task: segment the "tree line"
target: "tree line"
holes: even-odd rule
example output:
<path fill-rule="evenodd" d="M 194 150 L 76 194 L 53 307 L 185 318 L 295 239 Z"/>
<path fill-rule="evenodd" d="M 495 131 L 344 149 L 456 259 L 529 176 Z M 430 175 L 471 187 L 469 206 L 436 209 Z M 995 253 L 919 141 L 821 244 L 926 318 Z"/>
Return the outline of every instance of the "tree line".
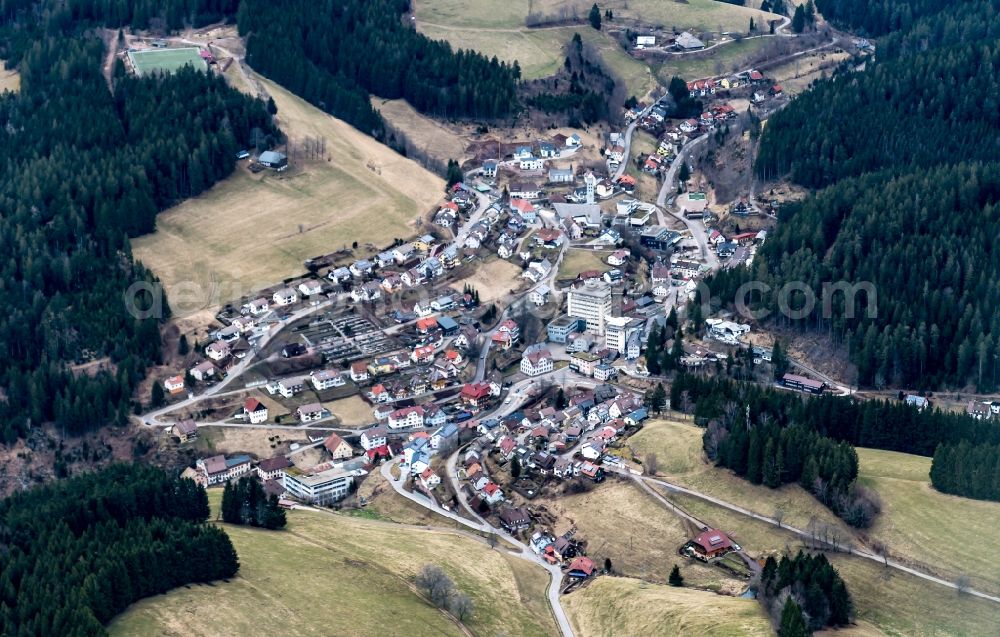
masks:
<path fill-rule="evenodd" d="M 0 296 L 0 380 L 6 400 L 0 402 L 0 442 L 9 443 L 36 425 L 51 421 L 70 435 L 110 423 L 123 424 L 132 408 L 131 395 L 149 365 L 161 361 L 158 319 L 128 312 L 122 294 L 137 280 L 155 284 L 155 277 L 132 258 L 128 238 L 154 230 L 156 212 L 203 191 L 233 171 L 235 152 L 258 130 L 260 135 L 278 136 L 265 104 L 229 89 L 222 79 L 186 69 L 168 76 L 128 78 L 119 65 L 113 77 L 114 93 L 99 72 L 104 50 L 97 38 L 67 37 L 36 40 L 20 60 L 21 92 L 0 96 L 1 134 L 8 158 L 0 167 L 0 255 L 0 283 L 6 292 Z M 154 289 L 137 293 L 135 310 L 162 308 L 162 315 L 170 315 L 166 299 Z M 72 374 L 66 366 L 106 357 L 109 368 L 94 375 Z"/>
<path fill-rule="evenodd" d="M 846 626 L 853 620 L 853 602 L 845 582 L 823 554 L 811 555 L 799 551 L 794 557 L 782 556 L 780 561 L 769 555 L 762 569 L 758 596 L 767 610 L 781 637 L 802 637 L 822 628 Z"/>
<path fill-rule="evenodd" d="M 959 443 L 974 448 L 982 444 L 983 467 L 960 466 L 943 459 L 939 470 L 941 490 L 952 493 L 958 484 L 972 483 L 972 478 L 946 477 L 973 474 L 992 488 L 1000 430 L 989 422 L 935 409 L 919 410 L 900 401 L 864 400 L 834 396 L 812 397 L 724 379 L 703 378 L 681 372 L 671 386 L 671 406 L 693 411 L 696 421 L 706 427 L 702 442 L 709 458 L 751 482 L 774 488 L 795 481 L 852 526 L 863 528 L 870 526 L 882 507 L 876 494 L 856 484 L 859 467 L 854 445 L 928 456 L 941 454 L 950 458 Z M 971 492 L 979 493 L 986 488 L 978 484 Z"/>
<path fill-rule="evenodd" d="M 956 444 L 940 444 L 935 451 L 930 471 L 931 484 L 938 490 L 945 493 L 983 500 L 1000 501 L 1000 444 L 974 444 L 964 440 Z"/>
<path fill-rule="evenodd" d="M 82 636 L 107 634 L 102 626 L 135 601 L 186 584 L 207 582 L 233 576 L 240 565 L 228 536 L 219 528 L 205 524 L 209 511 L 206 492 L 190 480 L 169 477 L 159 469 L 136 465 L 115 465 L 97 472 L 85 474 L 18 494 L 0 501 L 0 596 L 0 634 L 18 637 L 59 635 Z"/>
<path fill-rule="evenodd" d="M 259 481 L 251 477 L 241 477 L 237 482 L 227 482 L 224 488 L 221 507 L 222 520 L 228 523 L 273 529 L 283 528 L 287 522 L 285 511 L 279 506 L 277 496 L 266 494 L 263 487 Z"/>

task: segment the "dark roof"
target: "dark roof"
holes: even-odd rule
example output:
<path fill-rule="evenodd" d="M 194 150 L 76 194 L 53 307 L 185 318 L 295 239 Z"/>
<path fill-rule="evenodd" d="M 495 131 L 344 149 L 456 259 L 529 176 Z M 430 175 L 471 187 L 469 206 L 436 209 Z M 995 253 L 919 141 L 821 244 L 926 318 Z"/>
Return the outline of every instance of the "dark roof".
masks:
<path fill-rule="evenodd" d="M 186 419 L 178 422 L 174 425 L 178 433 L 184 435 L 189 435 L 197 431 L 197 426 L 194 420 L 190 419 Z"/>
<path fill-rule="evenodd" d="M 518 526 L 530 523 L 530 515 L 526 509 L 522 507 L 518 507 L 516 508 L 507 508 L 500 512 L 499 517 L 502 523 L 508 526 Z"/>
<path fill-rule="evenodd" d="M 277 457 L 268 458 L 260 461 L 258 466 L 262 471 L 269 472 L 290 467 L 293 464 L 284 456 L 275 456 Z"/>

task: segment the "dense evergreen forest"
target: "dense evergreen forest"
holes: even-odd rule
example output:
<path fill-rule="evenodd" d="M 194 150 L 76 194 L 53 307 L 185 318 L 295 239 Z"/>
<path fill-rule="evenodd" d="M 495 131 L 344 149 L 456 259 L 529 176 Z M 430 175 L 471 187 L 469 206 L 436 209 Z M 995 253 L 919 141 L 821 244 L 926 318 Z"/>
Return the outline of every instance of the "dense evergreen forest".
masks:
<path fill-rule="evenodd" d="M 103 625 L 133 602 L 184 584 L 207 582 L 233 576 L 239 568 L 237 556 L 228 536 L 219 528 L 204 524 L 209 514 L 206 492 L 192 481 L 167 477 L 161 470 L 135 465 L 116 465 L 98 472 L 78 476 L 0 500 L 0 622 L 0 634 L 9 637 L 89 636 L 106 634 Z"/>
<path fill-rule="evenodd" d="M 519 108 L 516 85 L 521 73 L 516 63 L 509 65 L 471 51 L 454 51 L 448 43 L 429 39 L 403 23 L 400 16 L 411 9 L 409 0 L 289 0 L 281 3 L 268 0 L 242 0 L 238 13 L 239 33 L 247 37 L 247 59 L 252 67 L 319 107 L 380 139 L 383 135 L 381 119 L 369 104 L 370 93 L 386 99 L 405 98 L 415 109 L 433 116 L 490 119 L 508 116 Z"/>
<path fill-rule="evenodd" d="M 996 454 L 1000 441 L 1000 429 L 994 423 L 934 409 L 919 410 L 900 401 L 863 400 L 834 396 L 812 397 L 748 383 L 679 374 L 671 387 L 671 405 L 676 408 L 691 404 L 696 421 L 707 427 L 702 442 L 709 458 L 752 482 L 773 487 L 796 481 L 851 525 L 867 527 L 880 509 L 876 497 L 855 485 L 858 470 L 857 457 L 852 445 L 930 456 L 943 444 L 949 448 L 961 442 L 982 446 L 981 455 Z M 997 459 L 983 458 L 983 466 L 994 467 Z M 994 479 L 992 472 L 986 483 Z"/>
<path fill-rule="evenodd" d="M 759 597 L 775 623 L 780 637 L 796 637 L 809 634 L 826 626 L 847 626 L 853 619 L 853 601 L 843 580 L 824 555 L 808 555 L 800 551 L 793 557 L 784 556 L 778 561 L 770 556 L 766 559 L 761 575 Z"/>
<path fill-rule="evenodd" d="M 0 262 L 0 344 L 0 381 L 5 399 L 0 402 L 0 441 L 9 443 L 36 424 L 51 421 L 70 434 L 112 423 L 123 423 L 131 408 L 131 393 L 148 365 L 160 361 L 160 342 L 157 318 L 137 319 L 127 312 L 122 294 L 136 281 L 153 281 L 153 276 L 131 258 L 128 237 L 152 231 L 157 211 L 199 193 L 233 171 L 235 151 L 250 139 L 253 128 L 272 136 L 277 134 L 264 104 L 229 89 L 221 79 L 188 70 L 166 77 L 139 79 L 127 77 L 119 67 L 112 94 L 100 71 L 104 48 L 97 38 L 69 37 L 39 39 L 24 51 L 19 67 L 22 77 L 21 92 L 0 97 L 0 119 L 7 158 L 0 167 L 0 251 L 6 258 Z M 66 365 L 107 356 L 111 370 L 92 375 L 69 373 Z M 146 308 L 162 300 L 141 293 L 137 309 Z"/>
<path fill-rule="evenodd" d="M 775 319 L 806 329 L 827 332 L 835 343 L 847 343 L 861 386 L 933 388 L 974 386 L 985 393 L 1000 388 L 1000 259 L 995 239 L 1000 199 L 1000 135 L 1000 83 L 995 72 L 1000 60 L 1000 1 L 946 2 L 942 0 L 820 0 L 816 6 L 834 23 L 878 38 L 876 55 L 857 71 L 849 64 L 831 79 L 821 81 L 771 118 L 762 137 L 756 169 L 764 179 L 789 174 L 794 181 L 821 190 L 814 196 L 783 208 L 778 226 L 761 251 L 752 273 L 737 271 L 721 274 L 710 283 L 714 295 L 729 302 L 739 283 L 753 276 L 771 285 L 773 292 L 756 298 L 757 305 L 777 310 L 777 290 L 788 281 L 802 281 L 822 300 L 822 282 L 873 283 L 878 303 L 861 293 L 855 315 L 849 316 L 842 295 L 835 295 L 831 313 L 825 316 L 821 302 L 802 319 Z M 877 316 L 867 315 L 868 303 L 876 308 Z"/>
<path fill-rule="evenodd" d="M 1000 444 L 971 444 L 965 440 L 957 444 L 941 444 L 935 452 L 930 472 L 931 482 L 936 489 L 945 493 L 978 499 L 1000 501 Z"/>

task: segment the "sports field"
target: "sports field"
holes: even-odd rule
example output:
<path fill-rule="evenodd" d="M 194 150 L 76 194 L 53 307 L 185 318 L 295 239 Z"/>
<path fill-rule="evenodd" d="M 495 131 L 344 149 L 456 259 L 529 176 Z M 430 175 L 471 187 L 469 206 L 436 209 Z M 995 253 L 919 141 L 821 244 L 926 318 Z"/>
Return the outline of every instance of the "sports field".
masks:
<path fill-rule="evenodd" d="M 467 634 L 459 624 L 423 599 L 412 580 L 424 564 L 437 564 L 452 578 L 457 588 L 472 597 L 476 610 L 464 621 L 471 634 L 491 636 L 501 634 L 535 636 L 553 635 L 557 631 L 544 595 L 548 577 L 542 569 L 489 548 L 486 543 L 454 532 L 418 530 L 397 524 L 318 512 L 292 511 L 287 530 L 273 532 L 223 524 L 238 553 L 241 567 L 236 577 L 227 582 L 185 587 L 136 603 L 108 626 L 111 636 L 150 636 L 299 635 L 406 636 Z"/>
<path fill-rule="evenodd" d="M 170 73 L 178 70 L 186 65 L 190 65 L 199 70 L 207 70 L 207 65 L 200 55 L 200 50 L 196 47 L 185 47 L 183 48 L 172 48 L 128 51 L 128 55 L 137 73 L 142 76 L 157 72 Z"/>
<path fill-rule="evenodd" d="M 234 174 L 197 198 L 191 199 L 157 216 L 157 232 L 133 240 L 133 253 L 163 281 L 177 315 L 197 309 L 200 305 L 216 305 L 302 272 L 304 259 L 335 251 L 358 241 L 360 257 L 367 242 L 380 246 L 415 233 L 414 220 L 433 206 L 443 195 L 443 180 L 347 124 L 328 115 L 270 81 L 260 80 L 278 107 L 277 121 L 282 130 L 294 141 L 317 136 L 326 139 L 327 160 L 303 160 L 292 157 L 288 171 L 251 174 L 241 162 Z"/>

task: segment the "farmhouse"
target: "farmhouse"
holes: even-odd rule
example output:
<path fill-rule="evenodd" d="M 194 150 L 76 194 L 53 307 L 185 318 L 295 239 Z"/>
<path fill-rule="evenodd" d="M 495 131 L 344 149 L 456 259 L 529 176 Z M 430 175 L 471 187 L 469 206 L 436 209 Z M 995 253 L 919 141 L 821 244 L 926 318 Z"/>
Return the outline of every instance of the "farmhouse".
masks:
<path fill-rule="evenodd" d="M 288 164 L 287 157 L 285 154 L 274 151 L 265 151 L 258 157 L 258 163 L 264 166 L 280 172 L 286 169 Z"/>
<path fill-rule="evenodd" d="M 725 533 L 714 529 L 708 529 L 691 541 L 691 546 L 694 550 L 697 556 L 703 559 L 711 559 L 725 554 L 733 549 L 734 545 Z"/>
<path fill-rule="evenodd" d="M 203 477 L 203 484 L 209 486 L 223 482 L 242 476 L 251 470 L 251 458 L 246 455 L 239 455 L 228 458 L 222 455 L 218 455 L 204 459 L 198 459 L 196 463 L 196 469 Z"/>
<path fill-rule="evenodd" d="M 591 577 L 596 571 L 596 566 L 591 558 L 584 556 L 577 556 L 570 564 L 567 574 L 569 577 L 577 579 L 585 579 Z"/>

